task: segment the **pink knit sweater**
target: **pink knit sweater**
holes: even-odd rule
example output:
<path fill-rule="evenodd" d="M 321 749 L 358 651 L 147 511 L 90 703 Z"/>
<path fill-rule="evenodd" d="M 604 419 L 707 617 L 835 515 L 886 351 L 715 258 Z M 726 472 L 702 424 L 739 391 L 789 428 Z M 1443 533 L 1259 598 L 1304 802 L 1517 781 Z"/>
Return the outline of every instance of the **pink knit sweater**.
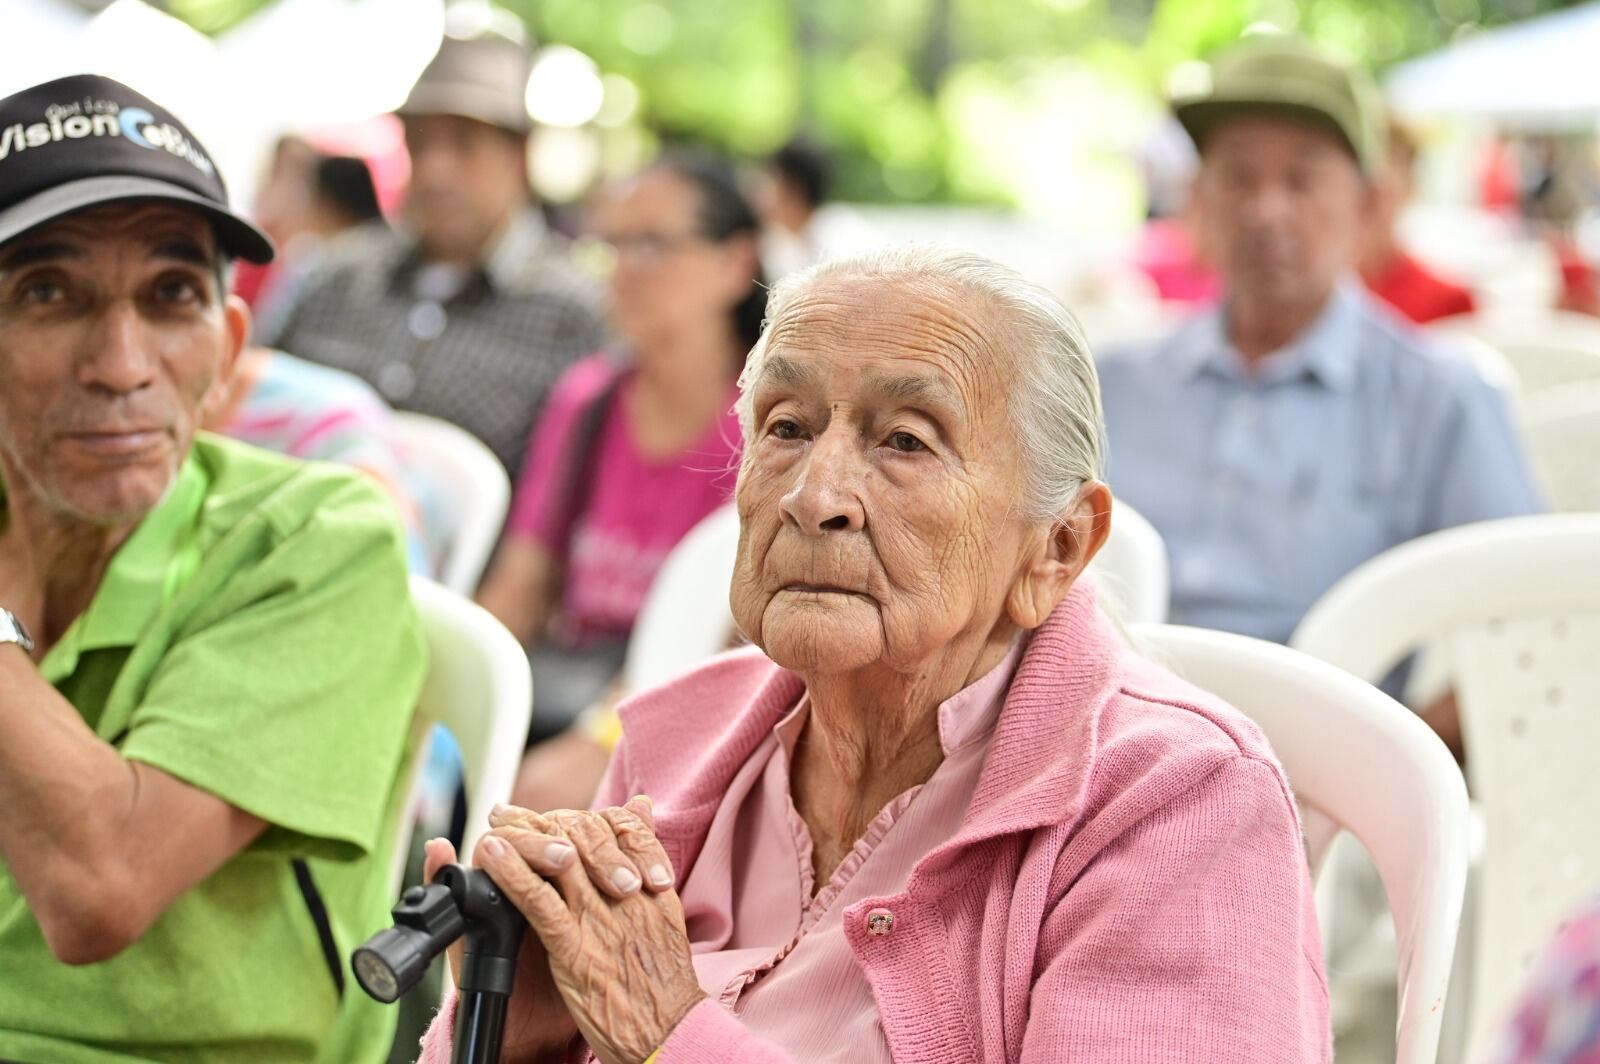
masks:
<path fill-rule="evenodd" d="M 1325 1062 L 1331 1059 L 1327 997 L 1315 916 L 1295 808 L 1280 769 L 1260 732 L 1236 711 L 1131 652 L 1098 610 L 1090 587 L 1080 584 L 1035 634 L 1009 691 L 984 769 L 959 834 L 923 857 L 899 894 L 863 900 L 843 913 L 849 943 L 870 984 L 895 1062 L 1083 1062 L 1128 1064 Z M 694 876 L 696 856 L 728 782 L 800 694 L 802 682 L 752 649 L 733 652 L 623 706 L 624 737 L 596 803 L 611 806 L 638 792 L 654 797 L 658 832 L 681 881 Z M 659 1064 L 789 1064 L 787 1050 L 750 1034 L 726 1007 L 707 999 L 689 1013 L 660 1050 Z M 446 1008 L 429 1032 L 419 1064 L 448 1062 L 452 1009 Z"/>

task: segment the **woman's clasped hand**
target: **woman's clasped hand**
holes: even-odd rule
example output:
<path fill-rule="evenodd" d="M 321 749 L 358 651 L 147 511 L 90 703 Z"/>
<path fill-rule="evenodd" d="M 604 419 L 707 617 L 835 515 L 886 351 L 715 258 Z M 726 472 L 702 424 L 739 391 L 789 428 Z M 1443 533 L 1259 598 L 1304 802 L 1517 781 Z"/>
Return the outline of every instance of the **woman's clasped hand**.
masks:
<path fill-rule="evenodd" d="M 498 806 L 490 817 L 491 831 L 477 844 L 473 862 L 489 874 L 528 921 L 531 933 L 525 940 L 505 1042 L 506 1059 L 537 1060 L 566 1046 L 579 1033 L 603 1064 L 639 1064 L 663 1044 L 679 1021 L 705 996 L 696 978 L 671 863 L 655 836 L 650 799 L 639 795 L 622 806 L 593 811 L 568 810 L 540 813 L 509 806 Z M 428 845 L 428 877 L 455 858 L 449 844 L 436 839 Z"/>

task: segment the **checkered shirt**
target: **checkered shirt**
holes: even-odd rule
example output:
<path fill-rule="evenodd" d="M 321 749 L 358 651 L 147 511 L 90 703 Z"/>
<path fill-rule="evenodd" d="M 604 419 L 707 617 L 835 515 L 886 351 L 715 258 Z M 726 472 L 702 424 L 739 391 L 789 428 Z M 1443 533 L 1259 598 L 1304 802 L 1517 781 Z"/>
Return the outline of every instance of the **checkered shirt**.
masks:
<path fill-rule="evenodd" d="M 440 303 L 418 295 L 412 282 L 423 265 L 414 236 L 378 227 L 363 227 L 339 238 L 296 287 L 292 302 L 257 342 L 360 376 L 378 389 L 395 408 L 436 416 L 462 427 L 486 443 L 516 480 L 533 425 L 551 385 L 570 362 L 603 348 L 606 340 L 594 287 L 568 264 L 564 248 L 531 211 L 510 226 L 485 264 L 473 270 L 460 290 Z"/>

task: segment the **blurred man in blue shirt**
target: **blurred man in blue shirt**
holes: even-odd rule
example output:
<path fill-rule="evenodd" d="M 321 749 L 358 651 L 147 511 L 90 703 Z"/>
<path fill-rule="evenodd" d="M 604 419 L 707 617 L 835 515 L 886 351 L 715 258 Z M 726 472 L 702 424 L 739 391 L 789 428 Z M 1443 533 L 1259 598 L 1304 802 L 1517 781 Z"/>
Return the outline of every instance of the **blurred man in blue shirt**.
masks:
<path fill-rule="evenodd" d="M 1406 540 L 1454 525 L 1533 512 L 1541 507 L 1507 401 L 1464 357 L 1442 349 L 1368 297 L 1352 271 L 1385 141 L 1376 91 L 1358 72 L 1293 38 L 1262 37 L 1241 44 L 1212 66 L 1210 83 L 1173 106 L 1203 156 L 1194 194 L 1200 246 L 1226 279 L 1223 304 L 1157 341 L 1105 353 L 1100 366 L 1113 486 L 1165 536 L 1172 561 L 1173 621 L 1285 641 L 1310 604 L 1355 565 Z"/>

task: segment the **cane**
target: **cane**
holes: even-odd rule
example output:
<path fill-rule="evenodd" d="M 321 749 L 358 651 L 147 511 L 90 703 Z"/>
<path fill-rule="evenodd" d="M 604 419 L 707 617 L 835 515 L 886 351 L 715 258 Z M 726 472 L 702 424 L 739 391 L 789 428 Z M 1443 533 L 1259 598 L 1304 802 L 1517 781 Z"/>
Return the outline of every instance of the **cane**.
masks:
<path fill-rule="evenodd" d="M 483 870 L 453 864 L 442 867 L 430 885 L 409 887 L 393 910 L 394 926 L 379 932 L 351 954 L 356 980 L 369 995 L 381 1002 L 392 1003 L 418 983 L 435 957 L 464 934 L 466 940 L 460 978 L 452 1064 L 499 1064 L 507 1005 L 513 990 L 518 953 L 527 924 L 522 916 Z"/>

